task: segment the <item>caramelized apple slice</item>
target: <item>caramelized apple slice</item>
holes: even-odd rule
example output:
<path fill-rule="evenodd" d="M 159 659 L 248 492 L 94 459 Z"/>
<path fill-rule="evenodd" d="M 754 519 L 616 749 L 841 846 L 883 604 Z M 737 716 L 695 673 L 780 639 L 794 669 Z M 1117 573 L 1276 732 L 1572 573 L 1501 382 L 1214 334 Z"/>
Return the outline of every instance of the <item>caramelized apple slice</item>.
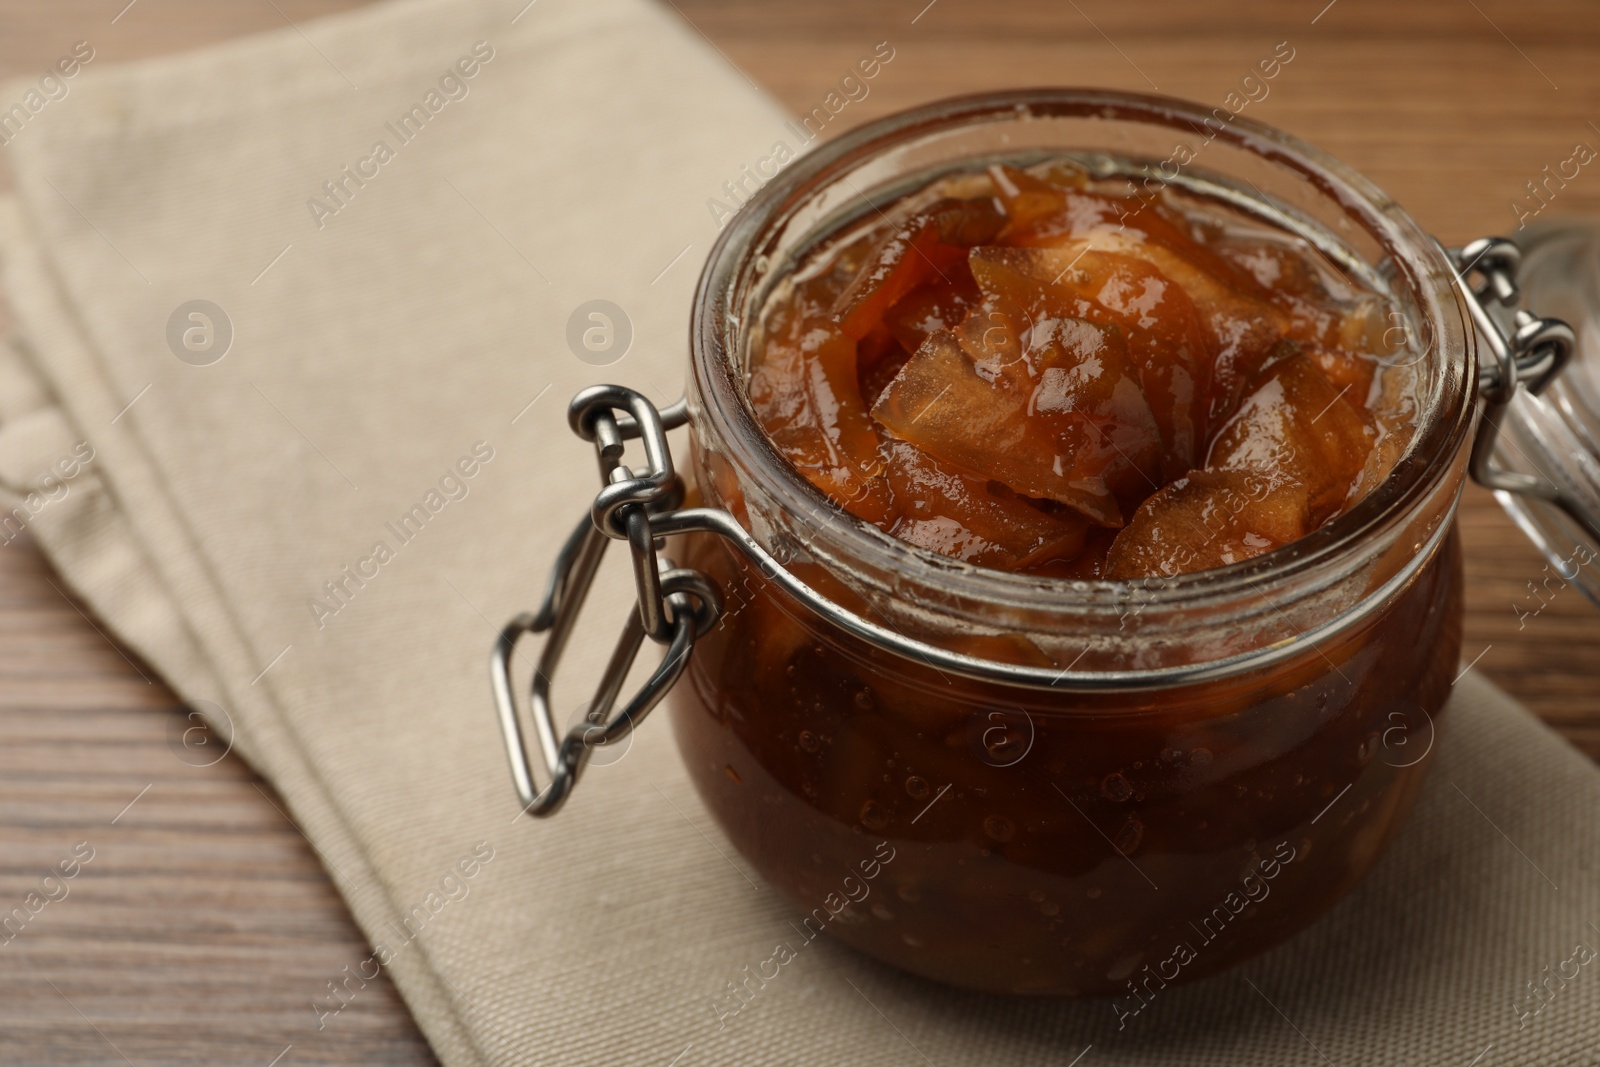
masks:
<path fill-rule="evenodd" d="M 1297 353 L 1278 360 L 1264 372 L 1232 418 L 1213 439 L 1206 465 L 1211 468 L 1277 472 L 1302 484 L 1308 489 L 1311 518 L 1316 525 L 1340 507 L 1363 467 L 1373 444 L 1367 427 L 1348 398 L 1352 387 L 1335 388 L 1308 357 Z"/>
<path fill-rule="evenodd" d="M 998 200 L 1008 216 L 1008 224 L 1001 237 L 1004 243 L 1018 247 L 1047 246 L 1074 239 L 1112 233 L 1162 246 L 1233 289 L 1260 297 L 1268 295 L 1251 274 L 1192 235 L 1190 222 L 1158 201 L 1142 197 L 1121 197 L 1087 191 L 1086 175 L 1075 174 L 1062 181 L 1052 181 L 1002 165 L 988 169 Z"/>
<path fill-rule="evenodd" d="M 1312 348 L 1307 353 L 1327 380 L 1354 405 L 1360 405 L 1363 412 L 1371 391 L 1377 366 L 1373 360 L 1341 348 Z"/>
<path fill-rule="evenodd" d="M 1105 577 L 1116 580 L 1170 576 L 1223 566 L 1253 557 L 1302 537 L 1311 529 L 1306 486 L 1271 472 L 1251 470 L 1205 470 L 1192 471 L 1147 500 L 1117 535 L 1108 552 Z"/>
<path fill-rule="evenodd" d="M 1206 418 L 1213 421 L 1225 416 L 1239 400 L 1244 384 L 1256 373 L 1291 321 L 1273 302 L 1269 290 L 1248 271 L 1193 238 L 1181 217 L 1171 215 L 1155 202 L 1138 198 L 1120 198 L 1062 188 L 1010 168 L 996 167 L 989 170 L 1000 201 L 1013 218 L 1003 237 L 1013 247 L 1055 247 L 1075 257 L 1084 249 L 1134 256 L 1147 262 L 1183 289 L 1199 309 L 1214 372 L 1210 376 Z"/>
<path fill-rule="evenodd" d="M 993 165 L 988 172 L 996 192 L 996 196 L 1008 220 L 1002 239 L 1009 243 L 1014 235 L 1031 233 L 1060 216 L 1067 205 L 1068 183 L 1050 181 L 1007 165 Z M 1086 177 L 1080 173 L 1072 183 L 1072 188 L 1082 190 Z"/>
<path fill-rule="evenodd" d="M 984 247 L 972 251 L 968 261 L 982 291 L 1020 308 L 1029 318 L 1074 317 L 1113 322 L 1122 329 L 1139 382 L 1159 426 L 1165 428 L 1162 477 L 1171 480 L 1194 466 L 1200 452 L 1206 342 L 1195 307 L 1184 292 L 1144 260 L 1086 250 L 1069 256 L 1054 248 L 1023 249 Z"/>
<path fill-rule="evenodd" d="M 888 309 L 918 286 L 931 281 L 950 281 L 950 270 L 966 258 L 967 249 L 993 239 L 1006 221 L 991 199 L 954 200 L 945 198 L 916 213 L 878 245 L 834 305 L 832 315 L 845 335 L 858 340 L 883 321 Z"/>
<path fill-rule="evenodd" d="M 1024 247 L 1084 236 L 1092 232 L 1133 230 L 1175 245 L 1193 243 L 1163 210 L 1152 202 L 1086 191 L 1087 175 L 1068 173 L 1061 176 L 1063 180 L 1052 180 L 1007 166 L 992 166 L 988 172 L 1008 221 L 1000 240 L 1011 246 Z"/>
<path fill-rule="evenodd" d="M 897 440 L 888 446 L 886 476 L 902 516 L 890 532 L 904 541 L 938 553 L 978 565 L 1007 570 L 1018 569 L 1033 562 L 1073 558 L 1082 547 L 1088 522 L 1076 513 L 1049 515 L 994 481 L 973 476 L 943 464 L 909 443 Z"/>
<path fill-rule="evenodd" d="M 1366 293 L 1349 300 L 1333 296 L 1311 257 L 1318 255 L 1307 242 L 1298 241 L 1292 246 L 1274 240 L 1235 238 L 1217 242 L 1218 253 L 1249 273 L 1269 298 L 1289 315 L 1287 336 L 1303 345 L 1336 388 L 1351 387 L 1350 399 L 1359 404 L 1367 400 L 1375 372 L 1374 356 L 1385 351 L 1383 335 L 1390 325 L 1383 302 Z"/>
<path fill-rule="evenodd" d="M 865 405 L 869 411 L 875 405 L 882 394 L 911 356 L 913 349 L 908 351 L 895 342 L 890 349 L 880 354 L 876 360 L 869 365 L 861 365 L 858 357 L 858 374 L 861 393 Z"/>
<path fill-rule="evenodd" d="M 964 259 L 945 271 L 948 280 L 940 280 L 918 287 L 888 309 L 884 322 L 890 333 L 907 352 L 914 352 L 931 333 L 941 329 L 955 329 L 973 307 L 981 301 L 982 295 Z"/>
<path fill-rule="evenodd" d="M 892 500 L 881 474 L 880 437 L 867 412 L 857 378 L 856 345 L 825 318 L 811 318 L 805 312 L 816 307 L 802 292 L 794 302 L 770 320 L 763 355 L 752 371 L 748 392 L 756 412 L 778 449 L 812 484 L 856 515 L 881 525 L 892 521 Z"/>
<path fill-rule="evenodd" d="M 1217 253 L 1249 276 L 1265 296 L 1285 311 L 1289 318 L 1288 336 L 1307 344 L 1326 344 L 1334 342 L 1346 309 L 1329 291 L 1313 267 L 1309 258 L 1317 254 L 1309 243 L 1301 241 L 1291 246 L 1278 241 L 1240 237 L 1221 240 L 1215 243 Z"/>
<path fill-rule="evenodd" d="M 1097 229 L 1086 236 L 1052 240 L 1049 245 L 1074 258 L 1086 249 L 1142 259 L 1183 290 L 1198 310 L 1212 367 L 1209 402 L 1206 410 L 1207 427 L 1215 424 L 1235 408 L 1248 382 L 1257 374 L 1290 326 L 1290 317 L 1233 269 L 1217 270 L 1218 256 L 1176 235 L 1162 242 L 1136 230 Z"/>
<path fill-rule="evenodd" d="M 1024 496 L 1056 500 L 1106 527 L 1122 524 L 1116 492 L 1132 479 L 1146 479 L 1159 454 L 1159 436 L 1147 403 L 1129 372 L 1121 336 L 1113 329 L 1074 319 L 1046 319 L 1026 328 L 990 305 L 971 314 L 981 338 L 982 324 L 999 320 L 991 329 L 1012 340 L 1013 350 L 982 348 L 983 363 L 969 358 L 955 334 L 944 330 L 932 334 L 881 396 L 872 414 L 892 433 L 949 464 L 986 479 L 995 480 Z"/>

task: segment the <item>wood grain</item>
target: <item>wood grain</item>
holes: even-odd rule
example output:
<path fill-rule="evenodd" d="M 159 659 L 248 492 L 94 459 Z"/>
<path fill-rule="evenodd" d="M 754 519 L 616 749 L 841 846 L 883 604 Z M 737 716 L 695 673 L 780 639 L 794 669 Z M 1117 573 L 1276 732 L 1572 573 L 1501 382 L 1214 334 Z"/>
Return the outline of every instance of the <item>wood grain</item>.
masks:
<path fill-rule="evenodd" d="M 234 757 L 200 768 L 176 756 L 172 736 L 186 725 L 174 696 L 115 647 L 69 598 L 34 546 L 22 540 L 0 549 L 0 915 L 22 904 L 48 871 L 85 841 L 95 857 L 0 950 L 0 1064 L 159 1064 L 433 1063 L 432 1057 L 387 979 L 371 983 L 320 1031 L 310 1001 L 366 950 L 315 856 L 266 786 Z M 833 132 L 940 95 L 1030 84 L 1092 84 L 1220 101 L 1256 60 L 1288 40 L 1296 56 L 1252 114 L 1316 142 L 1368 173 L 1446 242 L 1515 228 L 1511 203 L 1544 165 L 1566 158 L 1576 140 L 1600 146 L 1600 69 L 1591 60 L 1600 37 L 1600 7 L 1551 1 L 1443 0 L 1406 4 L 1361 0 L 1109 3 L 818 0 L 805 4 L 680 0 L 672 5 L 751 79 L 795 111 L 811 109 L 880 40 L 896 49 L 867 98 L 846 108 Z M 1471 488 L 1461 506 L 1468 581 L 1467 658 L 1590 755 L 1600 759 L 1600 612 L 1569 588 L 1522 625 L 1514 609 L 1543 562 L 1487 494 Z M 124 10 L 125 0 L 0 0 L 0 76 L 36 74 L 81 38 L 94 42 L 98 64 L 168 53 L 357 6 L 358 0 L 139 0 Z M 1549 212 L 1600 213 L 1600 172 L 1584 173 L 1561 192 Z"/>

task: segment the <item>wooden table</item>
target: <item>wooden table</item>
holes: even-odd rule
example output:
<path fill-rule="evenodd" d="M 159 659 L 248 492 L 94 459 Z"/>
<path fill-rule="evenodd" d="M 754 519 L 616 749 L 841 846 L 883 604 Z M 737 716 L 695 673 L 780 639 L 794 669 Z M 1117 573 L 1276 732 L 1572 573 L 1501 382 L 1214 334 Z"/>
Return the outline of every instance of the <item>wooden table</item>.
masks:
<path fill-rule="evenodd" d="M 172 737 L 186 725 L 174 697 L 112 644 L 28 542 L 0 548 L 0 913 L 18 905 L 48 869 L 87 841 L 95 859 L 0 954 L 0 1063 L 109 1064 L 430 1063 L 432 1056 L 387 980 L 373 982 L 320 1033 L 309 1002 L 366 949 L 317 859 L 268 788 L 234 757 L 203 768 L 177 758 Z M 896 53 L 863 100 L 842 113 L 838 129 L 941 95 L 1030 84 L 1088 84 L 1162 92 L 1219 103 L 1256 61 L 1287 40 L 1296 55 L 1251 114 L 1313 140 L 1366 172 L 1448 243 L 1516 228 L 1511 204 L 1544 166 L 1565 160 L 1580 140 L 1600 149 L 1600 7 L 1542 0 L 1440 0 L 1403 4 L 1370 0 L 1199 3 L 1189 0 L 1024 2 L 812 0 L 809 4 L 760 4 L 735 0 L 676 0 L 675 7 L 726 56 L 796 112 L 813 108 L 854 62 L 887 40 Z M 1600 613 L 1570 588 L 1521 625 L 1515 611 L 1543 562 L 1484 492 L 1470 490 L 1461 513 L 1467 551 L 1467 658 L 1593 757 L 1600 758 Z M 92 40 L 100 63 L 171 52 L 348 8 L 360 0 L 134 0 L 0 0 L 0 75 L 37 74 L 79 39 Z M 1600 213 L 1600 168 L 1579 173 L 1547 211 Z"/>

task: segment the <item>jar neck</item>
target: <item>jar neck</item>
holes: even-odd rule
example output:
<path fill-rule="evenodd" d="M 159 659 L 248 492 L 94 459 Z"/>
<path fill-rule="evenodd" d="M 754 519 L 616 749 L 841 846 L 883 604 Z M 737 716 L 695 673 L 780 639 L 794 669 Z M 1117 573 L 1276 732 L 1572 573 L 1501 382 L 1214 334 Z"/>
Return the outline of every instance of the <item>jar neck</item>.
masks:
<path fill-rule="evenodd" d="M 1414 440 L 1386 479 L 1346 514 L 1290 545 L 1220 569 L 1144 581 L 1068 581 L 978 568 L 904 544 L 825 498 L 779 456 L 755 418 L 745 389 L 749 346 L 765 297 L 796 261 L 851 213 L 839 190 L 848 187 L 875 209 L 939 172 L 1031 136 L 1035 151 L 1101 149 L 1106 142 L 1083 143 L 1086 134 L 1123 144 L 1134 129 L 1152 143 L 1193 129 L 1204 118 L 1190 105 L 1153 98 L 1062 90 L 954 101 L 888 120 L 834 141 L 785 170 L 729 224 L 709 261 L 696 298 L 691 403 L 696 472 L 707 505 L 727 508 L 766 549 L 825 596 L 848 600 L 893 628 L 941 647 L 969 646 L 974 635 L 1021 635 L 1061 667 L 1079 671 L 1142 671 L 1198 663 L 1227 663 L 1380 610 L 1439 547 L 1459 496 L 1476 370 L 1475 348 L 1444 252 L 1415 223 L 1356 173 L 1286 135 L 1240 120 L 1217 137 L 1230 150 L 1210 149 L 1215 181 L 1269 190 L 1275 204 L 1295 203 L 1296 220 L 1385 280 L 1416 346 L 1421 394 Z"/>

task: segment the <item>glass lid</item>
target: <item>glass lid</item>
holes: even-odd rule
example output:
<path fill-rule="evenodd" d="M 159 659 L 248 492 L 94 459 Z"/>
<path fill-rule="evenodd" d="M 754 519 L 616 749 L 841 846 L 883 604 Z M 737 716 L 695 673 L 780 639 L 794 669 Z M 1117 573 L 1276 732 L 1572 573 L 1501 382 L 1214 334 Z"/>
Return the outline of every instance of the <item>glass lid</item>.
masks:
<path fill-rule="evenodd" d="M 1544 316 L 1561 319 L 1571 326 L 1577 339 L 1569 360 L 1541 392 L 1518 388 L 1502 420 L 1493 453 L 1498 466 L 1537 478 L 1555 487 L 1565 505 L 1531 494 L 1496 490 L 1496 498 L 1545 555 L 1555 576 L 1578 587 L 1600 607 L 1600 545 L 1591 531 L 1600 527 L 1600 221 L 1564 220 L 1557 223 L 1533 225 L 1515 235 L 1523 254 L 1518 276 L 1523 305 Z"/>

